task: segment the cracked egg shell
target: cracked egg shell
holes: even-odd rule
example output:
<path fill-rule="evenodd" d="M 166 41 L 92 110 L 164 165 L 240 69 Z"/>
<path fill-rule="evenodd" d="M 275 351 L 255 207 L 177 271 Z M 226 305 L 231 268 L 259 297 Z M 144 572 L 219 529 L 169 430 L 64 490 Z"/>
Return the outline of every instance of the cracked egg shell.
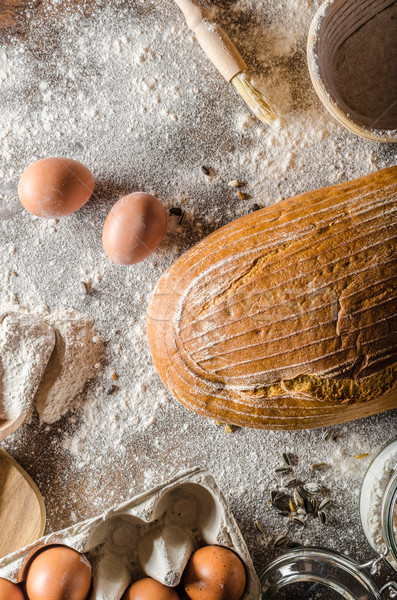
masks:
<path fill-rule="evenodd" d="M 87 559 L 77 551 L 65 545 L 52 545 L 41 549 L 30 559 L 26 574 L 26 590 L 29 600 L 86 600 L 91 587 L 91 566 Z"/>
<path fill-rule="evenodd" d="M 154 579 L 148 577 L 139 580 L 134 583 L 128 588 L 123 596 L 122 600 L 180 600 L 180 597 L 174 589 L 166 586 Z"/>
<path fill-rule="evenodd" d="M 14 583 L 4 578 L 0 578 L 0 600 L 24 600 L 24 596 L 22 590 Z"/>
<path fill-rule="evenodd" d="M 105 252 L 112 262 L 122 265 L 128 265 L 135 264 L 143 260 L 153 253 L 159 246 L 166 232 L 167 226 L 167 215 L 163 204 L 153 195 L 141 192 L 136 192 L 123 197 L 113 206 L 106 219 L 103 229 L 102 239 Z"/>
<path fill-rule="evenodd" d="M 188 597 L 192 600 L 240 600 L 244 592 L 246 585 L 246 573 L 245 568 L 240 558 L 232 551 L 222 546 L 210 545 L 198 549 L 191 557 L 183 575 L 183 584 Z"/>
<path fill-rule="evenodd" d="M 33 163 L 23 172 L 18 185 L 18 195 L 23 206 L 31 213 L 36 216 L 49 219 L 59 218 L 72 214 L 83 206 L 89 199 L 93 192 L 94 186 L 94 177 L 86 166 L 75 160 L 61 157 L 44 158 Z"/>

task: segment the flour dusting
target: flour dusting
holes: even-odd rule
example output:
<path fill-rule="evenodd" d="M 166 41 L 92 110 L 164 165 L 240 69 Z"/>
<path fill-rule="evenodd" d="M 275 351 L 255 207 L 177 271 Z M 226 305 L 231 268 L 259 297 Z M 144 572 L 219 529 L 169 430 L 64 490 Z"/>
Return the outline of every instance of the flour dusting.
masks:
<path fill-rule="evenodd" d="M 36 481 L 46 501 L 48 532 L 90 517 L 191 467 L 203 466 L 213 473 L 236 515 L 258 570 L 279 552 L 273 546 L 274 538 L 287 531 L 291 539 L 348 551 L 363 560 L 371 554 L 359 521 L 358 496 L 366 461 L 354 461 L 354 455 L 372 450 L 397 433 L 396 411 L 338 427 L 338 442 L 323 443 L 320 431 L 280 432 L 237 430 L 232 433 L 192 413 L 172 399 L 158 378 L 147 347 L 145 321 L 148 298 L 159 277 L 180 254 L 213 230 L 255 209 L 305 191 L 359 177 L 395 163 L 395 149 L 355 137 L 331 119 L 312 88 L 306 62 L 306 39 L 309 26 L 321 0 L 221 0 L 202 4 L 214 8 L 212 16 L 229 34 L 249 66 L 255 82 L 281 117 L 269 128 L 256 120 L 232 86 L 228 85 L 205 57 L 174 2 L 114 0 L 44 0 L 24 17 L 17 32 L 0 39 L 0 285 L 2 300 L 23 305 L 47 315 L 70 309 L 93 320 L 98 334 L 105 342 L 102 365 L 66 414 L 56 423 L 41 423 L 36 416 L 3 444 Z M 101 234 L 106 215 L 121 195 L 141 190 L 157 195 L 167 208 L 181 209 L 184 218 L 171 216 L 168 233 L 159 249 L 147 260 L 130 268 L 111 264 L 103 252 Z M 93 173 L 97 182 L 92 199 L 75 214 L 59 220 L 39 220 L 23 210 L 17 198 L 18 177 L 31 162 L 47 156 L 67 156 L 83 162 Z M 337 507 L 326 528 L 317 521 L 304 529 L 282 519 L 267 506 L 269 491 L 279 483 L 273 469 L 279 464 L 281 450 L 296 455 L 296 475 L 310 481 L 309 463 L 322 459 L 333 465 L 326 474 L 319 474 Z M 243 183 L 244 199 L 227 183 L 235 178 Z M 253 524 L 260 518 L 265 534 L 260 534 Z"/>

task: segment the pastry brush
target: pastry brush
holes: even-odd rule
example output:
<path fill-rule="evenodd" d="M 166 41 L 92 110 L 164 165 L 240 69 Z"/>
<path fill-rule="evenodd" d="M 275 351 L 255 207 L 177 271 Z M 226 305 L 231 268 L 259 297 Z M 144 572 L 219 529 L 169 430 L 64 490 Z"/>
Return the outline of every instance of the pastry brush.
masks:
<path fill-rule="evenodd" d="M 188 26 L 195 34 L 200 45 L 205 53 L 225 79 L 235 87 L 253 113 L 264 123 L 269 123 L 277 118 L 276 112 L 269 104 L 263 94 L 252 85 L 248 71 L 248 66 L 227 34 L 218 24 L 211 22 L 209 11 L 203 7 L 199 6 L 194 0 L 174 0 L 184 14 Z"/>

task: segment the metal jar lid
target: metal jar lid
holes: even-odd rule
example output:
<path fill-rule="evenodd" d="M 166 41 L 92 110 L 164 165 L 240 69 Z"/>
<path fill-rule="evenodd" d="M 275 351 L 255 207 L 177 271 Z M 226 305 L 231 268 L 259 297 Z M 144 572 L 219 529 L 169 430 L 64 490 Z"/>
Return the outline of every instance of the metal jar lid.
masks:
<path fill-rule="evenodd" d="M 371 575 L 376 574 L 379 563 L 384 560 L 384 556 L 380 555 L 371 562 L 361 565 L 350 557 L 334 551 L 318 547 L 302 547 L 292 549 L 276 559 L 263 571 L 260 578 L 262 589 L 261 600 L 339 600 L 343 598 L 347 600 L 383 600 L 387 598 L 397 598 L 397 583 L 391 581 L 380 589 Z"/>

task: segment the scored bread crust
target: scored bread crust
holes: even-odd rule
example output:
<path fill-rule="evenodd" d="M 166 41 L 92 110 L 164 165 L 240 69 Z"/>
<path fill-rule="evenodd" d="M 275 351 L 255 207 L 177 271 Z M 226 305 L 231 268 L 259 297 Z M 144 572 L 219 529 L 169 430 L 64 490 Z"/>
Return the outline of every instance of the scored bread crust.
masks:
<path fill-rule="evenodd" d="M 151 297 L 147 318 L 147 332 L 150 350 L 159 375 L 170 392 L 187 407 L 207 417 L 235 425 L 274 429 L 295 429 L 324 426 L 362 417 L 397 407 L 397 218 L 397 167 L 391 167 L 359 179 L 298 195 L 248 215 L 221 228 L 202 240 L 179 258 L 160 279 Z"/>

